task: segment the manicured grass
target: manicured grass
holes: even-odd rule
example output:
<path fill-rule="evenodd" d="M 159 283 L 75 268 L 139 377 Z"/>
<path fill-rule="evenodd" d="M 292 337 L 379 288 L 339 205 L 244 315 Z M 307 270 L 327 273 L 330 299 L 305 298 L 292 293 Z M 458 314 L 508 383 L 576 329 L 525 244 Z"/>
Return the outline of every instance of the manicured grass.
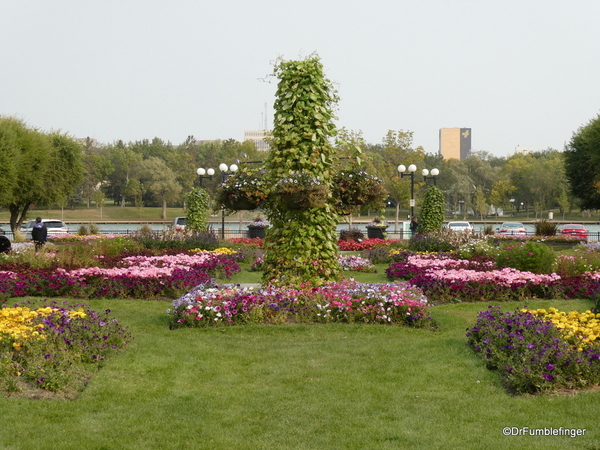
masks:
<path fill-rule="evenodd" d="M 40 401 L 1 398 L 0 448 L 23 449 L 161 449 L 170 448 L 219 449 L 502 449 L 507 448 L 552 449 L 598 448 L 600 441 L 596 417 L 600 392 L 580 392 L 575 395 L 513 397 L 505 392 L 494 373 L 466 346 L 465 329 L 473 324 L 477 313 L 488 304 L 446 305 L 432 308 L 432 314 L 439 325 L 438 332 L 396 327 L 338 324 L 320 325 L 252 326 L 212 329 L 192 329 L 168 330 L 165 310 L 170 304 L 163 302 L 107 300 L 88 301 L 97 310 L 110 308 L 122 324 L 129 326 L 136 338 L 124 352 L 109 360 L 76 401 Z M 502 429 L 508 427 L 553 428 L 587 428 L 586 435 L 574 438 L 563 436 L 503 436 Z M 586 310 L 592 306 L 590 301 L 531 301 L 528 306 Z M 502 308 L 512 310 L 521 304 L 505 303 Z"/>

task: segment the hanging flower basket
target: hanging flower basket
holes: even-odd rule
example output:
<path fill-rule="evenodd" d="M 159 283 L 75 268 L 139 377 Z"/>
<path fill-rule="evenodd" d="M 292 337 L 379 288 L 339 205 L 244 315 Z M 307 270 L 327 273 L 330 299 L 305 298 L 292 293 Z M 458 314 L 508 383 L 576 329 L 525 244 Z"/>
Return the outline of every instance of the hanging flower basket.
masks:
<path fill-rule="evenodd" d="M 371 175 L 359 168 L 341 171 L 334 179 L 332 196 L 336 199 L 336 207 L 338 211 L 343 214 L 348 214 L 358 207 L 367 206 L 371 206 L 375 209 L 380 208 L 386 199 L 388 194 L 381 180 L 377 177 Z"/>
<path fill-rule="evenodd" d="M 222 184 L 218 187 L 216 201 L 218 208 L 222 207 L 227 210 L 231 211 L 254 210 L 260 207 L 266 200 L 268 196 L 267 190 L 262 179 L 260 171 L 245 169 L 241 169 L 230 177 Z"/>
<path fill-rule="evenodd" d="M 288 177 L 281 179 L 275 184 L 274 193 L 281 199 L 281 203 L 289 210 L 301 210 L 324 207 L 329 194 L 329 190 L 327 186 L 321 182 L 318 178 L 308 174 L 294 172 Z"/>

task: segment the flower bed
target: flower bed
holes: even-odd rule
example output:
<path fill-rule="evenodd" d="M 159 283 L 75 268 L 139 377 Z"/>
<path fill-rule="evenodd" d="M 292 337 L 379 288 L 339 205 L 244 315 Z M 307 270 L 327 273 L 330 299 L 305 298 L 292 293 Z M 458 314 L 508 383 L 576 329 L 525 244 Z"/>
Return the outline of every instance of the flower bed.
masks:
<path fill-rule="evenodd" d="M 430 300 L 441 302 L 466 301 L 509 301 L 527 297 L 552 298 L 563 295 L 565 286 L 563 278 L 556 274 L 535 274 L 510 268 L 505 268 L 501 270 L 494 269 L 495 265 L 489 261 L 474 261 L 458 259 L 448 255 L 421 255 L 404 252 L 402 260 L 391 265 L 385 272 L 390 280 L 400 279 L 406 280 L 422 289 Z M 586 286 L 586 291 L 589 291 L 590 286 Z"/>
<path fill-rule="evenodd" d="M 11 270 L 3 271 L 0 281 L 0 298 L 27 296 L 49 296 L 137 298 L 176 297 L 196 285 L 208 282 L 218 274 L 229 277 L 240 269 L 236 261 L 230 256 L 212 253 L 200 253 L 193 255 L 182 254 L 158 256 L 133 256 L 120 259 L 118 266 L 109 268 L 95 267 L 67 270 L 61 268 L 47 267 L 33 269 L 21 266 Z"/>
<path fill-rule="evenodd" d="M 359 242 L 355 241 L 339 240 L 338 243 L 338 248 L 342 251 L 360 251 L 369 250 L 377 246 L 382 246 L 380 245 L 388 246 L 399 243 L 399 240 L 390 240 L 374 238 L 366 239 Z"/>
<path fill-rule="evenodd" d="M 172 308 L 168 310 L 171 328 L 188 327 L 203 327 L 253 323 L 321 322 L 355 322 L 404 325 L 418 327 L 431 327 L 431 320 L 427 314 L 427 299 L 419 289 L 406 283 L 396 283 L 377 285 L 365 284 L 349 281 L 345 281 L 312 288 L 307 286 L 301 289 L 277 288 L 264 288 L 256 291 L 236 286 L 230 287 L 222 287 L 211 285 L 201 285 L 173 302 Z"/>
<path fill-rule="evenodd" d="M 486 362 L 487 367 L 498 372 L 504 384 L 509 391 L 519 394 L 552 391 L 559 389 L 567 389 L 588 387 L 600 384 L 600 346 L 591 344 L 584 348 L 579 344 L 573 345 L 565 334 L 552 321 L 545 318 L 546 314 L 535 314 L 525 309 L 514 312 L 502 312 L 500 306 L 494 307 L 490 306 L 488 310 L 480 312 L 476 325 L 467 332 L 468 343 Z"/>
<path fill-rule="evenodd" d="M 45 301 L 36 303 L 25 302 L 11 306 L 3 305 L 0 311 L 0 390 L 7 392 L 16 392 L 21 390 L 24 382 L 31 383 L 35 387 L 52 391 L 58 391 L 67 386 L 81 390 L 89 378 L 102 364 L 105 359 L 125 346 L 132 338 L 131 334 L 112 317 L 109 310 L 99 313 L 82 304 L 75 304 L 51 302 Z"/>

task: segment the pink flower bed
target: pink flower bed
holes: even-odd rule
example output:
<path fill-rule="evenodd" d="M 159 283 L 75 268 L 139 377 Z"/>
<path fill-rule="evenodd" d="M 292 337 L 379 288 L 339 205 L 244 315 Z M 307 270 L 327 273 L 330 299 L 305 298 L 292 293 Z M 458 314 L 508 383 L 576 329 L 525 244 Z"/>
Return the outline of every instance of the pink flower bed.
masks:
<path fill-rule="evenodd" d="M 60 268 L 22 269 L 0 272 L 0 298 L 24 296 L 49 296 L 137 298 L 176 297 L 199 284 L 208 282 L 218 274 L 228 277 L 241 269 L 235 260 L 228 256 L 208 253 L 201 253 L 193 255 L 137 256 L 124 258 L 119 267 L 107 268 L 96 267 L 70 270 Z"/>
<path fill-rule="evenodd" d="M 491 301 L 516 300 L 522 298 L 549 298 L 566 297 L 591 298 L 598 289 L 600 274 L 586 274 L 579 276 L 562 277 L 557 274 L 536 274 L 509 268 L 498 270 L 493 262 L 479 262 L 459 259 L 446 255 L 405 255 L 402 261 L 394 263 L 385 271 L 390 280 L 403 279 L 421 288 L 430 300 L 441 302 L 472 301 Z"/>

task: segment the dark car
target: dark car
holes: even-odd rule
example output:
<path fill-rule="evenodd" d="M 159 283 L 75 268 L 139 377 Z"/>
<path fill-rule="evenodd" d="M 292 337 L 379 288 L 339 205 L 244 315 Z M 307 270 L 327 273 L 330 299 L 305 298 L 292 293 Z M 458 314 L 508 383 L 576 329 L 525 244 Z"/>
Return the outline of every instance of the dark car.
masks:
<path fill-rule="evenodd" d="M 561 236 L 574 236 L 580 238 L 581 241 L 587 242 L 588 238 L 588 233 L 586 229 L 583 225 L 579 224 L 566 224 L 562 227 L 561 232 Z"/>

